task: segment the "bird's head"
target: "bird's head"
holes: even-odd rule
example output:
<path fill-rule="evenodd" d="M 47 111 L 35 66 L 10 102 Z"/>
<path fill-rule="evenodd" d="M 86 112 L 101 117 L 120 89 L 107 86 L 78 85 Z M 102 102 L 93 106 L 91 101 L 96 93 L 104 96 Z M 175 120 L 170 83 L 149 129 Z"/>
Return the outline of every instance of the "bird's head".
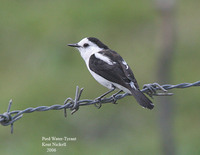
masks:
<path fill-rule="evenodd" d="M 80 42 L 73 44 L 68 44 L 68 46 L 74 47 L 78 49 L 80 53 L 84 60 L 88 59 L 91 55 L 102 50 L 105 50 L 109 48 L 98 39 L 93 37 L 87 37 L 89 38 L 85 38 L 80 41 Z"/>

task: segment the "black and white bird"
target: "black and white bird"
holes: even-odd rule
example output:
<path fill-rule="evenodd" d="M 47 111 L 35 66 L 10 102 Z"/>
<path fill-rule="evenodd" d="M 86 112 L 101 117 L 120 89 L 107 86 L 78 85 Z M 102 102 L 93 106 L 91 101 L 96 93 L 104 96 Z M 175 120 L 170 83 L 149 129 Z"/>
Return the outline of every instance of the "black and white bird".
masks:
<path fill-rule="evenodd" d="M 117 88 L 120 90 L 119 92 L 123 91 L 127 93 L 132 94 L 140 105 L 145 108 L 152 109 L 153 109 L 154 106 L 150 99 L 147 98 L 140 90 L 137 82 L 131 69 L 126 62 L 119 54 L 114 51 L 110 49 L 98 39 L 93 37 L 89 37 L 83 39 L 79 42 L 75 44 L 68 44 L 68 46 L 74 47 L 78 49 L 80 53 L 80 54 L 84 60 L 89 71 L 96 80 L 97 81 L 102 85 L 110 89 L 107 94 L 111 92 Z"/>

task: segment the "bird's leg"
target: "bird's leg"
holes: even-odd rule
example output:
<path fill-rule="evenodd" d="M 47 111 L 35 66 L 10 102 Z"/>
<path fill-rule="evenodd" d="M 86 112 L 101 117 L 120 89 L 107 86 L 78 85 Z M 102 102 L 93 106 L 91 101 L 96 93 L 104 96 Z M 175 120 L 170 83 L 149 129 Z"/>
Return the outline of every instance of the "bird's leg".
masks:
<path fill-rule="evenodd" d="M 117 104 L 116 101 L 117 101 L 116 96 L 122 92 L 122 90 L 119 90 L 119 91 L 111 96 L 113 99 L 113 104 Z"/>
<path fill-rule="evenodd" d="M 113 88 L 100 96 L 101 97 L 96 98 L 96 100 L 100 100 L 107 95 L 115 90 L 115 87 L 113 87 Z"/>
<path fill-rule="evenodd" d="M 115 90 L 116 87 L 113 86 L 113 88 L 100 96 L 94 100 L 96 100 L 100 102 L 93 104 L 98 108 L 102 107 L 101 106 L 101 101 L 103 97 L 104 97 Z"/>

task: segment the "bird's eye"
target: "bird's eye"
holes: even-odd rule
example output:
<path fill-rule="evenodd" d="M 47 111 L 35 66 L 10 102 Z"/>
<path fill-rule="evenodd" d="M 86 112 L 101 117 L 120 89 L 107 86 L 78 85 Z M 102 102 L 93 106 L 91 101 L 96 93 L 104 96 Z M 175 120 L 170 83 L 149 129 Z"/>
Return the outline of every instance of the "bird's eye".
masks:
<path fill-rule="evenodd" d="M 85 48 L 89 46 L 90 45 L 86 43 L 83 45 Z"/>

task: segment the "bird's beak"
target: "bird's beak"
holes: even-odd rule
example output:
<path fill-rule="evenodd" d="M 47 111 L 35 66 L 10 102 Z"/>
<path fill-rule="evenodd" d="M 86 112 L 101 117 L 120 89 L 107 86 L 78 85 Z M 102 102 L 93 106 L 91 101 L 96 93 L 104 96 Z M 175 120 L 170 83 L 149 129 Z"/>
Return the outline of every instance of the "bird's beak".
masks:
<path fill-rule="evenodd" d="M 80 48 L 78 47 L 82 47 L 76 43 L 77 44 L 68 44 L 68 46 L 75 47 Z"/>

